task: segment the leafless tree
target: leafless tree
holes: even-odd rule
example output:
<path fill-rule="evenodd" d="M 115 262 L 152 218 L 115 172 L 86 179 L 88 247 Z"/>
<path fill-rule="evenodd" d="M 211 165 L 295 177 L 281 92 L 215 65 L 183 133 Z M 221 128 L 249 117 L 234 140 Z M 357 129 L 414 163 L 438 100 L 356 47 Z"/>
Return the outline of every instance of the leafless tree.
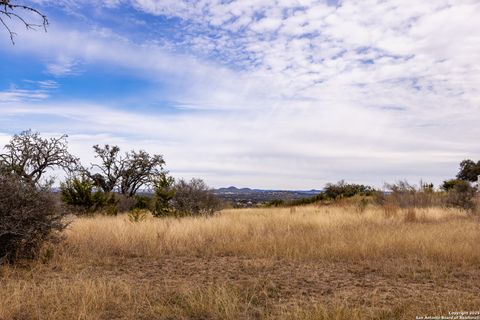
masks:
<path fill-rule="evenodd" d="M 39 133 L 28 130 L 14 135 L 9 144 L 4 147 L 5 153 L 0 155 L 0 173 L 5 174 L 14 174 L 22 178 L 24 181 L 38 184 L 44 173 L 51 168 L 60 168 L 69 171 L 73 170 L 76 166 L 78 162 L 77 158 L 71 155 L 68 151 L 67 135 L 63 135 L 58 138 L 42 138 Z"/>
<path fill-rule="evenodd" d="M 100 165 L 96 164 L 92 164 L 92 169 L 98 169 L 101 173 L 93 173 L 87 170 L 85 172 L 94 182 L 96 186 L 101 188 L 106 193 L 113 191 L 117 185 L 120 178 L 123 166 L 121 157 L 119 153 L 121 149 L 117 146 L 111 146 L 107 144 L 103 148 L 98 145 L 93 146 L 96 158 L 100 159 L 101 163 Z"/>
<path fill-rule="evenodd" d="M 18 20 L 24 25 L 27 30 L 42 28 L 46 31 L 49 23 L 47 16 L 41 12 L 37 9 L 27 5 L 19 4 L 15 1 L 9 0 L 0 0 L 0 22 L 8 32 L 12 43 L 14 43 L 14 38 L 16 34 L 10 27 L 8 22 L 14 20 Z M 25 16 L 25 14 L 29 14 L 32 13 L 40 18 L 40 23 L 35 23 L 29 22 Z"/>
<path fill-rule="evenodd" d="M 141 187 L 153 181 L 154 177 L 157 177 L 161 175 L 163 171 L 163 166 L 165 163 L 161 155 L 151 155 L 145 151 L 141 150 L 138 152 L 132 150 L 131 152 L 127 153 L 123 163 L 124 167 L 122 171 L 120 188 L 122 194 L 129 196 L 134 196 Z"/>
<path fill-rule="evenodd" d="M 182 179 L 178 180 L 174 185 L 174 194 L 172 200 L 172 205 L 176 214 L 181 216 L 186 215 L 212 215 L 213 213 L 221 208 L 221 204 L 219 200 L 205 182 L 201 179 L 192 178 L 189 182 Z"/>
<path fill-rule="evenodd" d="M 115 146 L 105 145 L 103 148 L 95 144 L 94 149 L 96 156 L 100 161 L 100 164 L 93 164 L 89 170 L 84 171 L 95 183 L 99 187 L 105 192 L 112 192 L 117 186 L 121 193 L 126 196 L 131 197 L 135 195 L 141 187 L 151 183 L 157 177 L 163 173 L 163 166 L 165 163 L 161 155 L 151 155 L 144 150 L 126 152 L 124 156 L 121 155 L 119 146 Z"/>

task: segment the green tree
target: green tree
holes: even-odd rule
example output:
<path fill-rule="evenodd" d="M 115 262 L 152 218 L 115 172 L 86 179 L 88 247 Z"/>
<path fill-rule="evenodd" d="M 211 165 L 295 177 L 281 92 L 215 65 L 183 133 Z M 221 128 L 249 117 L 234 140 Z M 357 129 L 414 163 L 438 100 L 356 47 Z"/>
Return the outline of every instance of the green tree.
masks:
<path fill-rule="evenodd" d="M 173 177 L 163 174 L 154 181 L 154 206 L 153 215 L 157 217 L 168 216 L 173 215 L 175 211 L 172 202 L 175 195 L 175 190 L 174 185 L 175 181 Z"/>
<path fill-rule="evenodd" d="M 459 173 L 458 171 L 457 177 L 458 179 L 466 181 L 475 182 L 478 180 L 478 176 L 480 175 L 480 162 L 479 160 L 476 164 L 473 160 L 467 159 L 468 160 L 463 160 L 460 164 Z"/>

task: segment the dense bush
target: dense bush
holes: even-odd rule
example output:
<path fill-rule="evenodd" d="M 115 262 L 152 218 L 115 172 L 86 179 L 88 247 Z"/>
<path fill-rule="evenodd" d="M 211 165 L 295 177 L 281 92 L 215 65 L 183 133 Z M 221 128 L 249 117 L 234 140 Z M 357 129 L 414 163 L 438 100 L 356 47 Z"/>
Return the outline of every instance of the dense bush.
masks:
<path fill-rule="evenodd" d="M 176 213 L 180 215 L 210 215 L 220 209 L 220 202 L 211 190 L 205 183 L 203 180 L 193 178 L 188 182 L 182 179 L 175 183 L 174 189 L 175 193 L 172 200 L 172 205 Z"/>
<path fill-rule="evenodd" d="M 56 203 L 52 195 L 48 190 L 39 188 L 32 183 L 28 183 L 18 176 L 14 175 L 0 175 L 0 263 L 3 261 L 13 261 L 18 258 L 31 258 L 35 256 L 39 249 L 45 242 L 56 238 L 56 233 L 64 228 L 65 224 L 62 221 L 62 215 L 56 206 Z"/>
<path fill-rule="evenodd" d="M 221 203 L 204 181 L 200 179 L 192 179 L 188 182 L 182 179 L 176 182 L 171 178 L 165 177 L 157 182 L 155 188 L 155 204 L 154 215 L 158 217 L 163 216 L 167 216 L 210 215 L 221 208 Z"/>
<path fill-rule="evenodd" d="M 95 187 L 92 180 L 84 176 L 80 177 L 73 177 L 62 183 L 60 188 L 62 201 L 70 207 L 76 214 L 90 214 L 102 211 L 108 214 L 117 214 L 116 201 L 114 194 L 108 194 Z"/>
<path fill-rule="evenodd" d="M 475 209 L 476 205 L 475 200 L 476 192 L 477 192 L 476 188 L 472 187 L 469 182 L 465 181 L 461 181 L 461 183 L 456 183 L 454 187 L 448 192 L 447 199 L 447 205 L 454 207 L 457 207 L 472 211 Z"/>
<path fill-rule="evenodd" d="M 445 180 L 440 187 L 443 190 L 448 192 L 449 191 L 454 189 L 456 185 L 461 184 L 462 184 L 466 181 L 458 179 L 451 179 L 449 180 Z"/>
<path fill-rule="evenodd" d="M 352 199 L 350 198 L 359 197 L 351 204 L 357 205 L 359 201 L 361 202 L 360 206 L 366 206 L 363 204 L 368 202 L 364 197 L 370 197 L 376 193 L 375 189 L 369 186 L 356 184 L 346 184 L 343 180 L 335 184 L 328 183 L 320 193 L 312 197 L 308 197 L 299 199 L 289 200 L 276 199 L 264 204 L 267 207 L 302 206 L 317 203 L 328 204 L 337 203 L 341 200 Z"/>
<path fill-rule="evenodd" d="M 327 184 L 319 197 L 328 200 L 333 200 L 352 197 L 356 195 L 365 196 L 371 196 L 375 191 L 375 189 L 369 186 L 362 185 L 356 184 L 346 184 L 343 180 L 335 184 Z"/>
<path fill-rule="evenodd" d="M 149 210 L 151 209 L 152 205 L 152 197 L 149 195 L 140 195 L 136 194 L 134 198 L 135 200 L 134 209 Z"/>

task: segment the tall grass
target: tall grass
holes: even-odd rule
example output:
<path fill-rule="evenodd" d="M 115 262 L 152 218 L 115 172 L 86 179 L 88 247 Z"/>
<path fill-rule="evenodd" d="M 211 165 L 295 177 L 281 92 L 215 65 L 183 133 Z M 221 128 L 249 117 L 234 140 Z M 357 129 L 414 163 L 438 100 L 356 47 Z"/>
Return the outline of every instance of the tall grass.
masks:
<path fill-rule="evenodd" d="M 160 257 L 164 255 L 239 255 L 251 257 L 271 257 L 301 260 L 325 259 L 353 261 L 363 259 L 394 258 L 410 258 L 424 261 L 473 265 L 480 263 L 480 224 L 461 210 L 451 209 L 418 209 L 398 210 L 387 215 L 382 208 L 371 208 L 361 213 L 353 208 L 309 206 L 292 210 L 288 208 L 227 210 L 213 217 L 195 217 L 179 219 L 170 218 L 158 219 L 150 218 L 140 223 L 132 223 L 125 217 L 108 217 L 102 216 L 76 219 L 68 231 L 63 254 L 90 259 L 102 259 L 107 256 L 119 256 L 128 257 L 137 256 Z"/>
<path fill-rule="evenodd" d="M 375 268 L 380 264 L 388 265 L 385 272 L 397 272 L 392 265 L 402 264 L 402 271 L 397 274 L 410 277 L 409 281 L 397 284 L 433 281 L 424 271 L 439 270 L 438 281 L 452 281 L 451 270 L 464 270 L 466 274 L 476 274 L 480 260 L 480 222 L 463 211 L 451 209 L 409 209 L 370 207 L 361 211 L 354 207 L 311 207 L 226 210 L 212 217 L 148 219 L 142 221 L 129 219 L 127 215 L 114 217 L 100 216 L 75 219 L 65 232 L 65 241 L 58 247 L 46 248 L 43 257 L 27 267 L 6 266 L 0 267 L 0 320 L 21 319 L 86 319 L 339 319 L 412 319 L 419 315 L 446 316 L 449 311 L 475 311 L 480 300 L 472 296 L 472 287 L 464 292 L 459 288 L 451 288 L 444 294 L 421 291 L 426 285 L 419 287 L 418 297 L 409 295 L 382 305 L 377 305 L 382 298 L 372 293 L 365 303 L 352 304 L 334 292 L 313 302 L 308 297 L 291 299 L 287 296 L 278 296 L 277 287 L 247 270 L 244 275 L 251 279 L 230 283 L 228 279 L 198 283 L 181 273 L 172 285 L 152 268 L 153 263 L 143 268 L 150 260 L 183 256 L 197 256 L 197 261 L 222 256 L 242 256 L 253 259 L 262 258 L 272 264 L 287 260 L 286 268 L 307 264 L 316 266 L 320 260 L 329 262 L 330 266 L 344 268 L 370 261 Z M 124 270 L 135 263 L 117 265 L 133 257 L 137 267 L 131 273 Z M 380 279 L 385 276 L 393 286 L 397 275 L 381 274 Z M 345 273 L 362 280 L 363 274 Z M 288 290 L 302 290 L 301 285 Z M 134 272 L 145 272 L 141 277 Z M 150 282 L 153 276 L 158 282 Z"/>
<path fill-rule="evenodd" d="M 37 276 L 24 281 L 14 281 L 15 279 L 2 279 L 0 290 L 0 320 L 25 320 L 29 319 L 52 320 L 79 319 L 84 320 L 135 319 L 163 319 L 173 320 L 196 319 L 229 320 L 248 319 L 287 320 L 315 320 L 412 319 L 419 315 L 446 315 L 452 311 L 475 311 L 478 305 L 461 296 L 453 296 L 450 301 L 440 301 L 434 297 L 427 301 L 420 301 L 412 299 L 401 301 L 393 308 L 370 308 L 365 305 L 352 305 L 339 300 L 330 305 L 319 302 L 288 305 L 271 304 L 272 299 L 265 294 L 262 287 L 252 286 L 239 288 L 223 284 L 214 284 L 207 286 L 178 287 L 174 289 L 145 284 L 139 286 L 127 281 L 110 281 L 106 278 L 89 279 L 78 277 L 72 280 L 54 279 L 47 281 Z"/>

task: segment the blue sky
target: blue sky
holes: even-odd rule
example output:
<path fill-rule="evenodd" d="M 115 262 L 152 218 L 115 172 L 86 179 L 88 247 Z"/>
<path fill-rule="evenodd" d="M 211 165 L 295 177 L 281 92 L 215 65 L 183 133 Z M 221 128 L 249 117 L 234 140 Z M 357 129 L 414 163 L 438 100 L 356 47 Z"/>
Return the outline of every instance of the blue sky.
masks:
<path fill-rule="evenodd" d="M 0 33 L 1 74 L 0 81 L 0 143 L 4 144 L 12 134 L 30 128 L 47 136 L 68 133 L 71 149 L 86 164 L 94 161 L 90 146 L 104 143 L 117 144 L 126 150 L 134 148 L 164 155 L 168 168 L 175 177 L 202 177 L 213 187 L 234 185 L 264 188 L 295 189 L 321 188 L 324 184 L 342 179 L 379 186 L 400 179 L 432 181 L 436 184 L 455 175 L 459 162 L 465 158 L 480 159 L 480 111 L 480 3 L 475 0 L 436 0 L 425 2 L 409 0 L 343 0 L 233 0 L 229 1 L 183 0 L 33 0 L 24 2 L 40 8 L 51 19 L 48 31 L 26 31 L 14 20 L 11 25 L 18 33 L 12 46 L 6 32 Z"/>

